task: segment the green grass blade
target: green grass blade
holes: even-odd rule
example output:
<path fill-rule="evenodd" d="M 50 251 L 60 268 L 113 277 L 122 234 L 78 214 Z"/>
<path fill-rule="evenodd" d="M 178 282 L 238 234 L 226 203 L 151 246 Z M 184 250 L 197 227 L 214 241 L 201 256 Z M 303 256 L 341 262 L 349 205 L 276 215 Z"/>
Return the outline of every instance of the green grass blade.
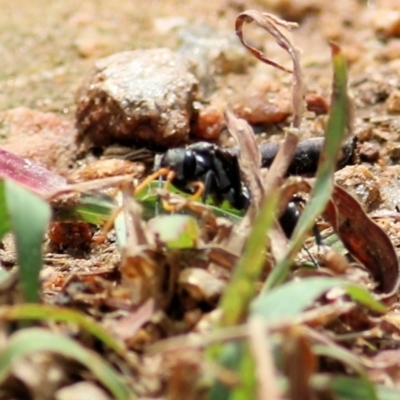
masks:
<path fill-rule="evenodd" d="M 248 311 L 248 307 L 256 292 L 256 288 L 255 284 L 259 277 L 263 267 L 265 256 L 266 234 L 271 228 L 274 222 L 279 194 L 278 192 L 272 192 L 262 206 L 258 217 L 248 237 L 243 254 L 238 264 L 235 268 L 231 281 L 227 287 L 220 302 L 220 306 L 223 314 L 221 321 L 221 326 L 231 326 L 241 322 Z"/>
<path fill-rule="evenodd" d="M 42 266 L 42 244 L 45 232 L 49 222 L 51 214 L 50 206 L 39 197 L 13 181 L 5 181 L 4 185 L 5 193 L 5 198 L 11 226 L 16 242 L 20 279 L 22 290 L 24 297 L 27 302 L 35 302 L 39 301 L 39 273 Z"/>
<path fill-rule="evenodd" d="M 5 191 L 5 185 L 3 180 L 0 180 L 0 239 L 9 231 L 11 226 L 10 224 L 10 220 L 8 215 L 6 202 Z"/>
<path fill-rule="evenodd" d="M 109 348 L 121 356 L 125 355 L 126 349 L 124 345 L 117 342 L 103 327 L 90 317 L 76 310 L 49 305 L 35 304 L 20 304 L 22 305 L 6 306 L 0 307 L 0 320 L 12 321 L 25 320 L 53 321 L 60 322 L 72 323 L 80 327 L 91 334 Z"/>
<path fill-rule="evenodd" d="M 333 176 L 335 169 L 337 157 L 348 126 L 348 113 L 347 78 L 347 72 L 345 60 L 338 47 L 332 45 L 334 76 L 334 80 L 332 98 L 332 103 L 327 126 L 324 145 L 321 154 L 318 168 L 316 176 L 316 182 L 310 196 L 310 200 L 306 206 L 297 224 L 285 256 L 278 263 L 269 276 L 264 286 L 263 291 L 267 290 L 283 282 L 286 278 L 290 270 L 294 258 L 302 246 L 317 217 L 324 211 L 327 203 L 331 196 L 333 188 Z"/>
<path fill-rule="evenodd" d="M 83 365 L 94 374 L 95 377 L 108 389 L 115 399 L 120 400 L 127 400 L 133 398 L 133 394 L 129 387 L 124 383 L 122 379 L 111 366 L 106 363 L 99 355 L 68 338 L 51 332 L 47 330 L 38 328 L 31 328 L 22 330 L 14 334 L 9 341 L 0 358 L 0 382 L 3 382 L 7 377 L 13 363 L 20 358 L 25 357 L 37 352 L 52 352 L 77 361 Z"/>
<path fill-rule="evenodd" d="M 104 223 L 110 216 L 112 212 L 115 208 L 115 204 L 114 200 L 110 197 L 106 196 L 92 195 L 85 195 L 80 198 L 79 203 L 75 209 L 74 208 L 74 213 L 78 218 L 95 225 L 99 225 Z"/>
<path fill-rule="evenodd" d="M 367 290 L 354 284 L 350 284 L 345 280 L 326 277 L 316 277 L 312 278 L 308 278 L 296 281 L 291 281 L 261 294 L 252 304 L 251 310 L 253 314 L 260 315 L 267 323 L 275 323 L 282 320 L 289 320 L 303 312 L 306 308 L 310 307 L 315 300 L 327 291 L 335 287 L 341 287 L 355 300 L 368 307 L 375 312 L 383 312 L 387 309 L 383 304 L 374 299 Z"/>
<path fill-rule="evenodd" d="M 254 359 L 249 347 L 249 344 L 246 342 L 242 344 L 239 367 L 239 374 L 240 382 L 238 386 L 233 389 L 229 397 L 229 400 L 244 400 L 253 399 L 257 398 L 257 386 L 256 367 Z"/>
<path fill-rule="evenodd" d="M 316 380 L 319 386 L 320 380 L 324 387 L 329 387 L 337 400 L 357 400 L 362 399 L 368 400 L 372 397 L 368 397 L 370 393 L 369 383 L 366 385 L 364 380 L 358 378 L 342 376 L 327 377 L 325 376 L 317 376 L 312 380 Z M 380 400 L 398 400 L 400 397 L 400 391 L 398 388 L 394 388 L 381 385 L 375 385 L 375 389 L 377 393 L 377 398 Z"/>
<path fill-rule="evenodd" d="M 360 363 L 358 359 L 354 354 L 347 350 L 338 346 L 315 345 L 313 348 L 313 352 L 319 356 L 324 356 L 333 358 L 341 362 L 355 371 L 360 377 L 364 387 L 366 396 L 362 399 L 371 400 L 376 400 L 378 399 L 376 391 L 374 385 L 369 381 L 367 373 L 364 368 Z"/>

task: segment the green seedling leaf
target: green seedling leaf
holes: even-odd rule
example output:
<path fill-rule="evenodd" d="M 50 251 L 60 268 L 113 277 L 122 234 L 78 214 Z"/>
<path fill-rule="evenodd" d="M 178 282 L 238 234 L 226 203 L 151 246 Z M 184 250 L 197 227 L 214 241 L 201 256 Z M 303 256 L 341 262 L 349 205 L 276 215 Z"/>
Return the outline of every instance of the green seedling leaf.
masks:
<path fill-rule="evenodd" d="M 238 386 L 234 388 L 228 400 L 244 400 L 253 399 L 257 398 L 257 384 L 256 369 L 255 362 L 250 350 L 248 343 L 243 343 L 242 348 L 239 366 L 239 372 L 240 382 Z"/>
<path fill-rule="evenodd" d="M 341 287 L 355 300 L 375 311 L 383 313 L 386 309 L 384 305 L 372 298 L 368 291 L 362 288 L 340 279 L 321 277 L 314 277 L 286 283 L 267 292 L 263 293 L 252 303 L 251 312 L 261 316 L 267 323 L 274 323 L 284 320 L 289 320 L 302 312 L 307 308 L 311 306 L 314 301 L 327 291 L 335 287 Z"/>
<path fill-rule="evenodd" d="M 364 368 L 356 356 L 348 350 L 337 346 L 313 345 L 313 351 L 316 355 L 330 357 L 342 362 L 344 364 L 352 369 L 359 374 L 362 383 L 365 391 L 366 396 L 360 398 L 365 399 L 376 400 L 378 399 L 376 391 L 373 384 L 369 381 L 368 376 Z"/>
<path fill-rule="evenodd" d="M 347 284 L 345 288 L 348 295 L 356 302 L 365 306 L 371 310 L 378 313 L 385 313 L 387 309 L 386 309 L 385 305 L 378 301 L 373 297 L 369 291 L 359 286 L 352 284 Z"/>
<path fill-rule="evenodd" d="M 124 383 L 122 379 L 111 366 L 106 363 L 99 355 L 68 338 L 58 334 L 53 333 L 47 330 L 38 328 L 31 328 L 22 330 L 14 334 L 9 341 L 0 358 L 0 382 L 4 382 L 10 371 L 12 364 L 17 360 L 37 352 L 52 352 L 74 360 L 82 364 L 108 389 L 115 399 L 122 400 L 134 399 L 134 395 L 128 386 Z"/>
<path fill-rule="evenodd" d="M 375 385 L 377 396 L 371 397 L 370 383 L 366 384 L 365 380 L 357 378 L 341 376 L 332 377 L 320 376 L 316 376 L 315 380 L 319 387 L 320 385 L 320 381 L 324 381 L 322 386 L 328 386 L 334 394 L 336 400 L 357 400 L 361 399 L 366 400 L 371 400 L 377 398 L 380 400 L 398 400 L 400 397 L 400 390 L 396 388 L 392 388 L 381 385 Z"/>
<path fill-rule="evenodd" d="M 10 220 L 8 215 L 6 202 L 5 191 L 5 185 L 3 180 L 0 180 L 0 240 L 10 229 Z"/>
<path fill-rule="evenodd" d="M 48 305 L 38 304 L 19 304 L 21 305 L 7 306 L 0 306 L 0 320 L 13 321 L 30 320 L 63 322 L 75 324 L 83 329 L 95 337 L 110 349 L 114 351 L 123 358 L 126 352 L 125 346 L 116 341 L 103 327 L 90 317 L 80 312 L 71 309 Z"/>
<path fill-rule="evenodd" d="M 219 364 L 223 367 L 232 371 L 238 371 L 240 367 L 243 352 L 244 344 L 243 342 L 236 342 L 232 343 L 225 343 L 221 349 Z M 228 400 L 232 390 L 222 383 L 216 380 L 212 386 L 209 393 L 208 398 L 210 400 Z"/>
<path fill-rule="evenodd" d="M 15 236 L 17 251 L 17 258 L 22 289 L 23 294 L 27 302 L 39 302 L 39 273 L 42 266 L 42 253 L 41 251 L 44 235 L 50 220 L 51 213 L 50 206 L 38 196 L 13 181 L 4 181 L 5 198 L 12 231 Z"/>
<path fill-rule="evenodd" d="M 265 257 L 265 249 L 267 238 L 266 233 L 271 229 L 275 219 L 275 215 L 278 204 L 279 192 L 275 191 L 270 194 L 262 206 L 258 217 L 248 237 L 243 254 L 233 273 L 231 281 L 227 287 L 220 302 L 220 306 L 222 313 L 221 326 L 231 326 L 241 323 L 248 311 L 248 307 L 256 292 L 256 284 L 263 268 Z"/>
<path fill-rule="evenodd" d="M 148 185 L 148 187 L 135 196 L 135 199 L 139 201 L 143 207 L 144 218 L 149 219 L 160 214 L 170 214 L 164 210 L 159 200 L 159 197 L 155 191 L 161 187 L 156 180 Z M 226 218 L 233 222 L 237 223 L 240 222 L 243 212 L 234 208 L 226 201 L 217 207 L 213 203 L 211 199 L 207 199 L 206 204 L 212 213 L 217 216 Z M 171 193 L 178 194 L 183 197 L 188 198 L 188 194 L 181 191 L 171 184 L 168 189 Z M 185 211 L 188 215 L 193 215 L 189 210 Z"/>
<path fill-rule="evenodd" d="M 159 216 L 149 221 L 149 227 L 161 242 L 165 243 L 168 248 L 173 249 L 194 248 L 197 244 L 199 239 L 200 231 L 196 220 L 190 216 L 175 214 L 173 215 L 165 215 Z"/>
<path fill-rule="evenodd" d="M 317 217 L 322 214 L 332 194 L 334 182 L 333 179 L 337 158 L 344 138 L 346 133 L 346 128 L 350 125 L 348 113 L 349 103 L 347 93 L 347 70 L 344 56 L 342 55 L 338 46 L 332 45 L 332 55 L 334 72 L 332 102 L 326 131 L 324 144 L 320 158 L 316 176 L 316 182 L 310 196 L 310 200 L 307 204 L 298 222 L 294 231 L 286 253 L 273 270 L 269 276 L 264 286 L 263 290 L 267 290 L 283 282 L 289 273 L 294 258 L 302 246 Z"/>
<path fill-rule="evenodd" d="M 256 293 L 256 283 L 263 268 L 265 257 L 265 247 L 267 239 L 267 232 L 273 226 L 276 209 L 278 205 L 279 191 L 273 191 L 263 204 L 260 210 L 259 216 L 248 237 L 243 254 L 233 274 L 231 281 L 225 291 L 220 303 L 222 314 L 220 325 L 225 326 L 231 326 L 241 323 L 248 312 L 249 305 Z M 235 400 L 243 398 L 247 392 L 253 390 L 254 367 L 250 371 L 251 376 L 244 375 L 247 364 L 253 361 L 247 347 L 246 351 L 248 354 L 243 357 L 243 348 L 237 343 L 235 344 L 216 345 L 208 347 L 208 356 L 214 360 L 218 360 L 224 366 L 240 372 L 241 377 L 244 381 L 242 385 L 232 395 Z M 210 400 L 220 400 L 229 398 L 230 390 L 225 386 L 219 382 L 215 382 L 210 391 Z"/>
<path fill-rule="evenodd" d="M 74 211 L 78 218 L 84 221 L 91 223 L 95 225 L 100 225 L 104 223 L 110 216 L 115 208 L 115 203 L 112 198 L 107 196 L 90 195 L 86 195 L 81 197 L 77 206 Z"/>

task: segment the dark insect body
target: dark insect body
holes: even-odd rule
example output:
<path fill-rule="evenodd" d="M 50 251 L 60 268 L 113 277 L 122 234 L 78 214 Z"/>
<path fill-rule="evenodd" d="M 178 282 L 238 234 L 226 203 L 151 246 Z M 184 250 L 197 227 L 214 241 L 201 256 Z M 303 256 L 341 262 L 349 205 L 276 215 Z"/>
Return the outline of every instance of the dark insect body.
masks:
<path fill-rule="evenodd" d="M 204 183 L 203 202 L 209 194 L 217 205 L 224 200 L 228 201 L 231 206 L 237 209 L 247 209 L 250 199 L 250 194 L 246 186 L 242 183 L 237 155 L 228 150 L 224 150 L 213 144 L 204 142 L 200 142 L 183 148 L 176 148 L 168 150 L 161 158 L 159 162 L 158 168 L 167 168 L 175 172 L 175 176 L 172 182 L 178 189 L 191 193 L 193 189 L 191 184 L 196 181 Z M 286 236 L 290 239 L 300 215 L 298 204 L 294 201 L 290 201 L 280 219 L 280 223 Z"/>
<path fill-rule="evenodd" d="M 243 184 L 240 177 L 240 171 L 237 157 L 226 150 L 220 148 L 213 144 L 205 142 L 201 142 L 182 148 L 176 148 L 168 150 L 161 158 L 159 167 L 163 167 L 171 169 L 176 174 L 172 182 L 178 189 L 191 193 L 191 183 L 198 181 L 204 183 L 203 201 L 209 194 L 217 206 L 224 200 L 228 201 L 233 208 L 240 209 L 244 209 L 248 207 L 250 198 L 248 189 Z"/>

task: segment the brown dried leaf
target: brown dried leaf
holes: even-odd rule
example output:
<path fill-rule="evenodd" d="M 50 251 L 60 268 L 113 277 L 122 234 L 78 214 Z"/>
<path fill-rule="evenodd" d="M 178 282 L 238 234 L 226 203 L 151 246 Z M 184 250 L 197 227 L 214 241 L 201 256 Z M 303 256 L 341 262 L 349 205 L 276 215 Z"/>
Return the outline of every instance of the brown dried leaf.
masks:
<path fill-rule="evenodd" d="M 366 267 L 378 284 L 378 289 L 384 296 L 389 296 L 395 292 L 399 285 L 399 265 L 393 245 L 385 232 L 367 216 L 362 207 L 352 196 L 339 186 L 335 186 L 332 198 L 325 212 L 325 217 L 330 222 L 344 244 L 351 254 Z"/>
<path fill-rule="evenodd" d="M 237 35 L 244 46 L 259 60 L 281 70 L 289 73 L 293 72 L 293 95 L 294 117 L 293 125 L 296 129 L 300 127 L 303 111 L 303 93 L 301 71 L 299 57 L 299 51 L 294 45 L 288 37 L 284 34 L 280 28 L 290 31 L 298 27 L 296 23 L 287 22 L 278 18 L 271 14 L 252 10 L 248 10 L 238 15 L 235 25 Z M 271 60 L 260 51 L 248 44 L 244 39 L 242 30 L 244 22 L 250 22 L 254 21 L 260 26 L 271 34 L 275 39 L 278 45 L 288 52 L 293 62 L 293 71 L 289 70 L 281 65 Z"/>
<path fill-rule="evenodd" d="M 148 299 L 147 301 L 135 310 L 130 312 L 125 316 L 117 321 L 108 320 L 110 326 L 109 328 L 113 333 L 115 335 L 122 340 L 127 340 L 135 336 L 140 329 L 143 325 L 150 321 L 154 313 L 155 309 L 154 299 Z"/>
<path fill-rule="evenodd" d="M 293 400 L 310 400 L 314 398 L 310 384 L 310 378 L 315 371 L 317 366 L 316 356 L 312 353 L 311 344 L 306 334 L 300 326 L 293 326 L 287 333 L 283 344 L 284 366 L 285 371 L 289 379 L 290 384 L 289 393 L 289 397 Z"/>
<path fill-rule="evenodd" d="M 235 117 L 233 113 L 229 111 L 226 111 L 225 115 L 227 123 L 227 127 L 230 133 L 237 143 L 239 150 L 238 157 L 240 169 L 243 180 L 250 191 L 252 198 L 252 200 L 250 208 L 253 207 L 258 210 L 262 200 L 264 197 L 264 189 L 262 184 L 261 169 L 261 154 L 255 139 L 253 130 L 247 122 L 243 119 Z"/>

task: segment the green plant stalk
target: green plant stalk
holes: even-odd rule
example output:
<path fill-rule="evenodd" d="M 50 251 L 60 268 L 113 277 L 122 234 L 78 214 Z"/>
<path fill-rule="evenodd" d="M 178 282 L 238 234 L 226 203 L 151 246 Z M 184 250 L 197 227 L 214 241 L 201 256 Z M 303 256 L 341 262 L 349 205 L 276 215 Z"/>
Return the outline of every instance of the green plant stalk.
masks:
<path fill-rule="evenodd" d="M 334 184 L 333 177 L 338 153 L 342 142 L 346 133 L 346 128 L 349 124 L 348 115 L 348 110 L 349 104 L 347 92 L 347 71 L 345 59 L 337 45 L 331 45 L 334 74 L 332 98 L 332 104 L 329 116 L 326 132 L 324 146 L 321 153 L 319 164 L 316 176 L 316 182 L 311 193 L 310 199 L 302 214 L 293 234 L 286 253 L 269 275 L 263 287 L 263 291 L 268 290 L 284 281 L 288 275 L 295 256 L 301 248 L 316 219 L 325 209 L 326 205 L 330 198 L 332 193 Z"/>
<path fill-rule="evenodd" d="M 131 400 L 136 398 L 133 392 L 123 380 L 122 376 L 119 374 L 95 352 L 84 347 L 71 339 L 41 328 L 31 328 L 22 330 L 12 335 L 5 348 L 0 359 L 0 384 L 6 379 L 13 364 L 19 359 L 38 352 L 53 352 L 75 360 L 79 362 L 92 372 L 97 378 L 112 394 L 114 399 L 121 400 Z"/>
<path fill-rule="evenodd" d="M 259 215 L 248 237 L 243 254 L 233 273 L 231 280 L 222 297 L 220 303 L 220 307 L 222 311 L 221 326 L 230 326 L 238 324 L 242 322 L 248 311 L 249 304 L 256 294 L 256 283 L 261 273 L 264 264 L 265 254 L 265 249 L 267 237 L 266 233 L 272 228 L 274 222 L 279 196 L 279 191 L 273 191 L 262 205 Z"/>
<path fill-rule="evenodd" d="M 240 382 L 238 386 L 233 389 L 229 396 L 229 400 L 242 400 L 255 399 L 257 396 L 257 381 L 256 368 L 255 361 L 251 352 L 248 341 L 241 343 L 240 366 L 239 370 Z"/>
<path fill-rule="evenodd" d="M 374 385 L 369 381 L 368 375 L 364 368 L 360 363 L 358 359 L 348 350 L 342 348 L 338 346 L 333 347 L 324 345 L 313 345 L 313 351 L 315 355 L 330 357 L 340 361 L 344 364 L 353 369 L 360 377 L 363 382 L 365 388 L 368 393 L 368 399 L 374 400 L 378 400 L 378 399 Z"/>
<path fill-rule="evenodd" d="M 0 320 L 12 321 L 23 320 L 31 320 L 64 322 L 76 324 L 87 332 L 91 334 L 99 340 L 110 349 L 119 355 L 123 357 L 126 355 L 126 350 L 125 346 L 114 339 L 103 327 L 90 317 L 78 311 L 74 310 L 50 305 L 34 304 L 20 304 L 22 305 L 8 306 L 4 306 L 0 307 Z"/>

